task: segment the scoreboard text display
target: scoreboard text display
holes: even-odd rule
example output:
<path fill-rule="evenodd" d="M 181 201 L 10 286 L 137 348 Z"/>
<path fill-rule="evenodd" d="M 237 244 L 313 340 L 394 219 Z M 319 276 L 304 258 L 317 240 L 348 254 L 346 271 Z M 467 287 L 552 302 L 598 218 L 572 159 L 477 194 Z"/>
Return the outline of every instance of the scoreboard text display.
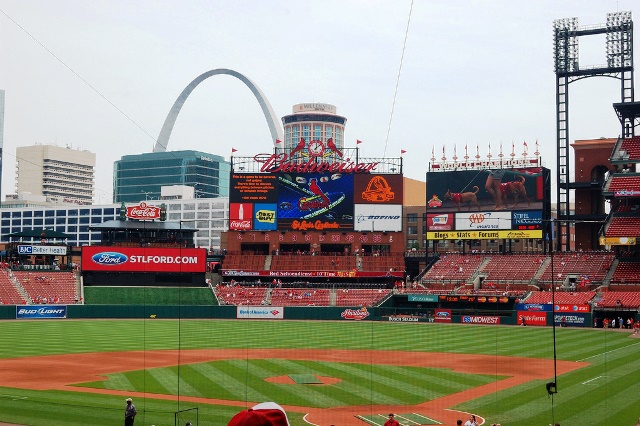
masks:
<path fill-rule="evenodd" d="M 462 239 L 497 239 L 542 238 L 550 207 L 550 173 L 548 169 L 540 167 L 525 167 L 511 169 L 432 171 L 427 173 L 427 240 Z"/>

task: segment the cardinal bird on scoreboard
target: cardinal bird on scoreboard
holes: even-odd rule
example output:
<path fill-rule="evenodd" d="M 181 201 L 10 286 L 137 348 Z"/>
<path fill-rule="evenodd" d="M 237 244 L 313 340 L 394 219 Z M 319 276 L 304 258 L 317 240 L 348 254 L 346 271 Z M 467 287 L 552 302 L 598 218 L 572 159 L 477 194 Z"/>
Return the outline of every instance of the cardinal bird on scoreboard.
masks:
<path fill-rule="evenodd" d="M 305 148 L 306 143 L 304 138 L 300 138 L 300 140 L 297 146 L 290 152 L 289 157 L 289 158 L 293 157 L 293 156 L 296 152 L 301 151 Z"/>
<path fill-rule="evenodd" d="M 339 150 L 338 149 L 334 142 L 332 138 L 329 138 L 327 141 L 327 147 L 332 151 L 339 155 L 341 157 L 343 156 L 342 152 Z"/>

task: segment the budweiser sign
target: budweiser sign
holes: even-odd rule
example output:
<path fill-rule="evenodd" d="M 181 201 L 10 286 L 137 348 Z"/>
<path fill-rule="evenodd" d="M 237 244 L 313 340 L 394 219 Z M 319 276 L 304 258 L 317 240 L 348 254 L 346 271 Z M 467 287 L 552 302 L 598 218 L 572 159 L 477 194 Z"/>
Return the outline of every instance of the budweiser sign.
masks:
<path fill-rule="evenodd" d="M 233 219 L 231 220 L 230 221 L 230 229 L 233 230 L 250 230 L 251 228 L 251 221 L 249 220 L 237 220 Z"/>
<path fill-rule="evenodd" d="M 152 220 L 160 218 L 160 208 L 153 206 L 148 206 L 145 202 L 141 202 L 138 206 L 127 207 L 127 218 L 141 220 Z"/>
<path fill-rule="evenodd" d="M 375 169 L 379 163 L 378 162 L 360 163 L 353 161 L 349 158 L 342 159 L 342 158 L 325 161 L 320 157 L 310 158 L 307 160 L 292 159 L 287 153 L 281 153 L 277 154 L 259 154 L 254 157 L 255 162 L 261 163 L 260 172 L 277 173 L 281 172 L 294 173 L 317 173 L 321 172 L 342 173 L 369 173 Z"/>
<path fill-rule="evenodd" d="M 362 320 L 369 316 L 370 314 L 366 308 L 367 307 L 361 307 L 363 308 L 357 310 L 349 309 L 344 310 L 341 314 L 341 317 L 345 319 L 352 320 Z"/>

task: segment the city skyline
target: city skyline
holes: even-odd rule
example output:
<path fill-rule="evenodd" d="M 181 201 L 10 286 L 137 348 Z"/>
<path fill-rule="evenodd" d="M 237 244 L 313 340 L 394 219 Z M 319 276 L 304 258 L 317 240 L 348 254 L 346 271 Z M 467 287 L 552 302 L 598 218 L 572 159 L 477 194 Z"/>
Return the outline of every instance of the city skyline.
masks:
<path fill-rule="evenodd" d="M 58 3 L 6 1 L 0 6 L 1 36 L 7 41 L 0 52 L 6 65 L 0 69 L 0 88 L 6 91 L 2 195 L 14 193 L 15 148 L 39 144 L 77 147 L 97 153 L 95 202 L 111 201 L 113 163 L 122 156 L 151 152 L 169 110 L 182 89 L 198 75 L 216 68 L 231 68 L 247 76 L 261 88 L 280 119 L 298 102 L 320 102 L 335 105 L 348 120 L 344 147 L 359 145 L 365 157 L 398 157 L 404 149 L 404 174 L 423 181 L 433 148 L 438 158 L 444 145 L 450 158 L 455 144 L 459 157 L 466 144 L 475 155 L 476 144 L 484 157 L 490 143 L 495 156 L 501 143 L 508 154 L 513 143 L 518 154 L 525 140 L 530 148 L 539 140 L 543 162 L 555 174 L 555 76 L 553 72 L 552 20 L 578 16 L 580 26 L 604 23 L 609 12 L 639 9 L 631 0 L 612 1 L 581 1 L 499 4 L 491 2 L 414 2 L 407 31 L 411 2 L 376 3 L 317 1 L 294 3 L 280 1 L 246 6 L 221 2 L 202 4 L 193 2 L 87 4 L 71 0 Z M 238 155 L 250 156 L 272 146 L 269 129 L 251 92 L 241 82 L 224 75 L 205 83 L 186 102 L 172 134 L 169 150 L 195 149 L 229 158 L 234 147 Z M 621 128 L 610 104 L 620 101 L 617 80 L 592 79 L 571 88 L 570 140 L 618 136 Z M 605 63 L 603 39 L 580 46 L 581 60 L 586 66 Z"/>

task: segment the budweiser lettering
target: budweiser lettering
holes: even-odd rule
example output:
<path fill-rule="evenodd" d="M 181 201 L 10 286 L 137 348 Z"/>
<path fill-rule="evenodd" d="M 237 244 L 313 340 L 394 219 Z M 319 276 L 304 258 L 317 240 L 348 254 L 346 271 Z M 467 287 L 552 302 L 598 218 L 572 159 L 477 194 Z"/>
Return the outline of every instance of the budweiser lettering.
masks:
<path fill-rule="evenodd" d="M 374 170 L 379 163 L 378 162 L 364 163 L 357 163 L 348 158 L 343 160 L 321 161 L 317 158 L 312 158 L 305 162 L 300 162 L 299 160 L 289 161 L 289 156 L 284 152 L 279 154 L 259 154 L 254 157 L 255 162 L 262 163 L 260 170 L 262 172 L 276 173 L 280 172 L 297 173 L 331 172 L 334 173 L 368 173 Z"/>

